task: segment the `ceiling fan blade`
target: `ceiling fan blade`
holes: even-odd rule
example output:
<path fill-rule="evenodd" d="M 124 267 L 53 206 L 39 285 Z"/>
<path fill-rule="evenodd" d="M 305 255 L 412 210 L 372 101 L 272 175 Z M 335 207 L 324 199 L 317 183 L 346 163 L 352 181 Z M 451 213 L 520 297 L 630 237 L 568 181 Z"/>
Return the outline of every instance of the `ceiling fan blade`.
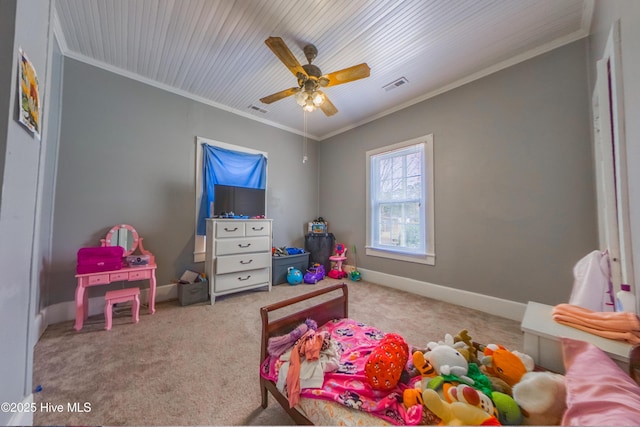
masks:
<path fill-rule="evenodd" d="M 265 43 L 281 61 L 298 79 L 298 74 L 301 73 L 306 76 L 307 74 L 304 69 L 285 43 L 282 38 L 278 37 L 269 37 L 265 42 Z"/>
<path fill-rule="evenodd" d="M 266 104 L 270 104 L 274 102 L 278 101 L 289 96 L 293 95 L 299 91 L 299 87 L 293 87 L 270 95 L 262 98 L 261 97 L 260 101 Z"/>
<path fill-rule="evenodd" d="M 360 79 L 365 78 L 370 76 L 370 67 L 365 63 L 357 65 L 325 75 L 324 78 L 328 79 L 328 83 L 324 87 L 328 87 L 346 83 Z"/>
<path fill-rule="evenodd" d="M 338 111 L 334 104 L 331 102 L 325 94 L 323 103 L 318 107 L 323 111 L 326 116 L 331 116 L 337 113 Z"/>

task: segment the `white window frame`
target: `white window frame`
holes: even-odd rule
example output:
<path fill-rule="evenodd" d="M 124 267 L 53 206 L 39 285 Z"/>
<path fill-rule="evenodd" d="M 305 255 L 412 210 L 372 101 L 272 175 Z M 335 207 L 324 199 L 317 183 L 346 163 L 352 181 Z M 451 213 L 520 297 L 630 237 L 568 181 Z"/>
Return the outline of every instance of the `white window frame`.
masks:
<path fill-rule="evenodd" d="M 409 262 L 431 265 L 435 265 L 435 245 L 434 230 L 435 226 L 434 215 L 434 177 L 433 134 L 428 134 L 417 138 L 372 150 L 366 151 L 366 231 L 366 255 L 392 259 Z M 425 250 L 420 253 L 414 253 L 396 249 L 376 247 L 373 243 L 373 227 L 378 225 L 373 224 L 372 211 L 373 206 L 372 191 L 372 157 L 380 154 L 397 150 L 410 146 L 423 144 L 424 164 L 422 179 L 423 194 L 422 198 L 424 206 L 423 228 L 426 240 Z"/>
<path fill-rule="evenodd" d="M 620 284 L 635 284 L 630 227 L 630 217 L 628 201 L 628 184 L 625 133 L 621 59 L 620 20 L 614 22 L 609 34 L 602 58 L 596 62 L 596 82 L 592 97 L 592 103 L 594 142 L 594 153 L 596 180 L 599 236 L 600 250 L 609 250 L 610 274 L 614 293 L 620 290 Z"/>
<path fill-rule="evenodd" d="M 194 233 L 195 237 L 194 254 L 194 262 L 205 262 L 206 250 L 206 236 L 197 234 L 198 217 L 199 215 L 203 188 L 202 183 L 203 176 L 202 163 L 203 153 L 202 144 L 205 143 L 209 145 L 240 152 L 251 154 L 261 154 L 267 158 L 269 153 L 262 151 L 256 150 L 236 145 L 213 140 L 197 136 L 196 140 L 195 177 L 195 210 Z"/>

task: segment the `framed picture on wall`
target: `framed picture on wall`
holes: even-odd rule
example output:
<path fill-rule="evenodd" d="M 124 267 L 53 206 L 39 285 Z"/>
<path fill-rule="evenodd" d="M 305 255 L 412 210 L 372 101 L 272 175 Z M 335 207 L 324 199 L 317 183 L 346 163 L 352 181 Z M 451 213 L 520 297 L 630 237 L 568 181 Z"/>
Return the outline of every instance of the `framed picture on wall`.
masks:
<path fill-rule="evenodd" d="M 18 92 L 20 105 L 19 108 L 19 122 L 29 129 L 39 141 L 40 139 L 41 124 L 40 113 L 40 99 L 37 75 L 35 69 L 23 50 L 19 48 Z"/>

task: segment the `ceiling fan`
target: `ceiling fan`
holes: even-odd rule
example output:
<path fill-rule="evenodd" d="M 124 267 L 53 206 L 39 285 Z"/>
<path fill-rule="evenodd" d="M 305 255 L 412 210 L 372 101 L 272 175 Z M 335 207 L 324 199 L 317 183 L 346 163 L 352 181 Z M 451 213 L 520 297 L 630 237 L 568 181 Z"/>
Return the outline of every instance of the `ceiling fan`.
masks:
<path fill-rule="evenodd" d="M 319 67 L 311 63 L 317 55 L 317 48 L 311 44 L 307 45 L 302 49 L 309 64 L 301 65 L 282 39 L 278 37 L 269 37 L 265 43 L 298 80 L 298 86 L 281 91 L 260 99 L 264 104 L 269 104 L 287 97 L 294 95 L 298 104 L 307 112 L 320 108 L 327 116 L 331 116 L 339 111 L 319 88 L 334 86 L 369 77 L 370 69 L 368 65 L 364 63 L 323 75 Z"/>

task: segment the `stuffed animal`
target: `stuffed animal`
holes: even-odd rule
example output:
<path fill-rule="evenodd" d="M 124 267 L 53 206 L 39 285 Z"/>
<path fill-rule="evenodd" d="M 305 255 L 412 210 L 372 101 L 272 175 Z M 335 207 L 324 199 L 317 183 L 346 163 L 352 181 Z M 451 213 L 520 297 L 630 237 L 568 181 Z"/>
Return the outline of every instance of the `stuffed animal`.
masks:
<path fill-rule="evenodd" d="M 403 391 L 403 403 L 406 408 L 409 408 L 416 405 L 422 405 L 423 403 L 422 394 L 422 390 L 415 388 L 408 388 Z"/>
<path fill-rule="evenodd" d="M 464 402 L 479 407 L 485 411 L 489 415 L 494 415 L 495 406 L 489 397 L 483 393 L 467 385 L 463 384 L 454 385 L 450 384 L 445 384 L 444 390 L 445 396 L 445 400 L 450 403 L 457 402 L 455 401 Z"/>
<path fill-rule="evenodd" d="M 443 340 L 436 342 L 432 341 L 427 344 L 427 349 L 430 349 L 440 345 L 446 345 L 456 349 L 460 349 L 465 347 L 466 343 L 458 341 L 457 342 L 452 335 L 447 333 Z"/>
<path fill-rule="evenodd" d="M 462 329 L 458 334 L 453 337 L 454 344 L 459 346 L 458 348 L 459 350 L 467 360 L 469 362 L 478 363 L 477 354 L 477 349 L 474 345 L 471 337 L 466 329 Z M 464 343 L 464 346 L 462 346 L 457 343 Z"/>
<path fill-rule="evenodd" d="M 408 360 L 408 346 L 402 337 L 396 334 L 386 334 L 378 345 L 369 355 L 365 364 L 365 375 L 372 388 L 376 390 L 391 390 L 397 385 Z"/>
<path fill-rule="evenodd" d="M 466 376 L 468 369 L 468 362 L 458 350 L 446 344 L 436 344 L 435 346 L 430 343 L 429 346 L 429 351 L 426 352 L 424 356 L 425 360 L 429 362 L 438 375 L 455 375 L 471 384 L 475 383 L 472 379 Z"/>
<path fill-rule="evenodd" d="M 513 388 L 513 398 L 520 407 L 522 412 L 523 417 L 522 424 L 529 425 L 559 425 L 566 408 L 566 386 L 564 376 L 562 375 L 549 372 L 543 372 L 533 371 L 523 375 L 521 379 Z"/>
<path fill-rule="evenodd" d="M 495 416 L 489 414 L 480 407 L 463 401 L 456 401 L 449 403 L 441 399 L 437 392 L 433 390 L 428 389 L 423 392 L 423 401 L 426 408 L 441 419 L 441 425 L 459 425 L 472 426 L 501 425 Z M 470 386 L 469 390 L 474 390 Z"/>
<path fill-rule="evenodd" d="M 491 398 L 497 411 L 497 417 L 502 425 L 519 425 L 522 423 L 523 417 L 520 407 L 514 399 L 510 395 L 496 391 L 491 392 Z"/>
<path fill-rule="evenodd" d="M 489 380 L 492 390 L 506 394 L 512 397 L 512 387 L 502 379 L 496 376 L 490 375 L 485 373 L 485 374 Z"/>
<path fill-rule="evenodd" d="M 504 381 L 512 387 L 519 382 L 522 376 L 527 372 L 533 370 L 534 366 L 533 358 L 525 354 L 515 351 L 510 351 L 501 345 L 495 344 L 488 344 L 484 350 L 484 355 L 480 360 L 485 367 L 487 374 L 492 376 L 496 376 Z"/>

